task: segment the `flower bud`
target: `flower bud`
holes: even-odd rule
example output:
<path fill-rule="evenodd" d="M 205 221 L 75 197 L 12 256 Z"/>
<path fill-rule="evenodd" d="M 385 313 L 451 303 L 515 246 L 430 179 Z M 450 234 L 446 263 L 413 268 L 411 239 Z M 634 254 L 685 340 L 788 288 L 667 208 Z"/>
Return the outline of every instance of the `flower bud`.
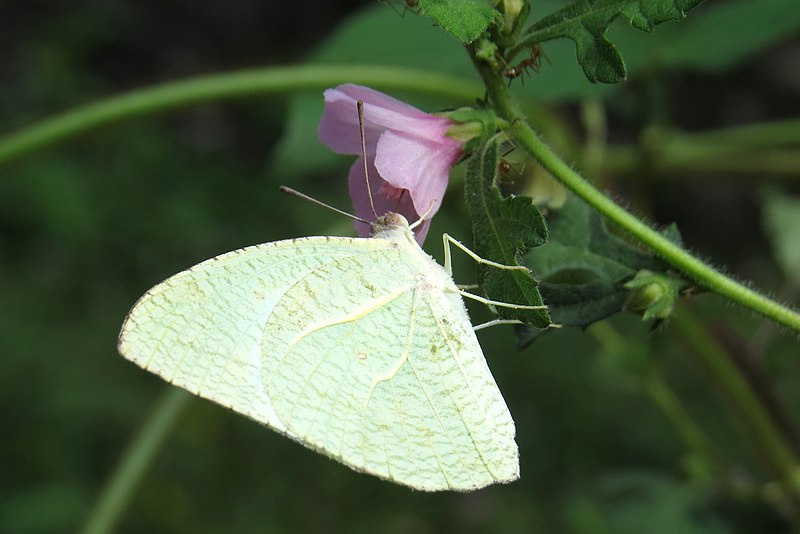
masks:
<path fill-rule="evenodd" d="M 674 304 L 678 297 L 679 293 L 685 282 L 662 273 L 657 273 L 646 270 L 641 270 L 628 282 L 623 286 L 631 290 L 623 307 L 624 310 L 642 315 L 642 320 L 663 319 L 669 316 L 674 308 Z"/>

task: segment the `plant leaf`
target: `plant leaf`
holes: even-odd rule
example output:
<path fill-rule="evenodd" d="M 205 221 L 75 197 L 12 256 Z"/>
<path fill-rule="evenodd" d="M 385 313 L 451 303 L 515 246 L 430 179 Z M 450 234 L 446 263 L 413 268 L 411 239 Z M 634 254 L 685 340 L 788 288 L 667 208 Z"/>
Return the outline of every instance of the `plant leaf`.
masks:
<path fill-rule="evenodd" d="M 650 32 L 656 25 L 666 21 L 683 18 L 686 12 L 705 0 L 577 0 L 569 5 L 547 16 L 533 24 L 521 41 L 521 45 L 530 45 L 545 41 L 564 37 L 572 40 L 575 44 L 578 61 L 588 79 L 593 82 L 616 83 L 623 81 L 628 75 L 621 55 L 617 49 L 605 36 L 608 27 L 613 20 L 621 15 L 635 28 Z"/>
<path fill-rule="evenodd" d="M 582 328 L 622 310 L 631 289 L 624 285 L 640 271 L 645 270 L 663 274 L 668 268 L 660 259 L 635 247 L 609 231 L 602 217 L 574 195 L 571 196 L 560 210 L 555 211 L 547 218 L 551 237 L 548 243 L 527 254 L 525 262 L 535 273 L 539 282 L 539 288 L 554 322 L 562 325 Z M 546 330 L 523 327 L 518 329 L 518 344 L 523 348 Z M 675 227 L 671 226 L 661 233 L 678 243 L 680 239 Z"/>
<path fill-rule="evenodd" d="M 490 23 L 502 23 L 502 14 L 492 8 L 486 0 L 419 0 L 419 8 L 421 13 L 433 19 L 437 24 L 460 40 L 464 44 L 469 44 L 485 31 Z"/>
<path fill-rule="evenodd" d="M 465 189 L 468 207 L 472 220 L 476 253 L 480 256 L 505 265 L 520 265 L 520 258 L 531 248 L 544 244 L 547 239 L 547 227 L 543 217 L 530 198 L 521 196 L 504 198 L 496 185 L 499 143 L 496 136 L 480 144 L 468 161 Z M 478 283 L 489 299 L 502 302 L 529 305 L 542 305 L 542 299 L 535 280 L 528 272 L 500 269 L 478 263 Z M 497 306 L 496 313 L 503 319 L 516 319 L 545 329 L 551 322 L 546 310 L 521 310 Z"/>

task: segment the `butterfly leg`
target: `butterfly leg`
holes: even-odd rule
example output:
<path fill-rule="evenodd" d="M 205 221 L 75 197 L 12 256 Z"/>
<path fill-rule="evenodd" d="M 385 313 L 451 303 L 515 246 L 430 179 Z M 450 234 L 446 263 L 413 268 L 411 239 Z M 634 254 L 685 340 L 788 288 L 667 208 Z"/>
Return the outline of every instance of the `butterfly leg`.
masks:
<path fill-rule="evenodd" d="M 528 268 L 522 265 L 510 266 L 502 264 L 482 258 L 460 242 L 446 233 L 443 234 L 444 256 L 444 267 L 447 273 L 452 277 L 452 266 L 450 245 L 453 244 L 470 256 L 474 261 L 500 269 L 507 270 L 518 270 L 530 272 Z M 469 286 L 459 287 L 459 292 L 463 297 L 472 299 L 482 303 L 488 306 L 496 306 L 516 309 L 547 310 L 547 305 L 539 305 L 535 306 L 495 301 L 462 290 Z"/>
<path fill-rule="evenodd" d="M 495 319 L 472 327 L 474 331 L 498 325 L 505 324 L 524 324 L 524 321 L 514 320 Z M 563 325 L 558 323 L 550 323 L 544 328 L 549 329 L 559 329 L 563 327 Z"/>
<path fill-rule="evenodd" d="M 477 331 L 486 328 L 498 325 L 505 324 L 523 324 L 523 322 L 519 320 L 512 320 L 496 319 L 477 325 L 473 326 L 473 331 Z"/>
<path fill-rule="evenodd" d="M 478 289 L 480 286 L 477 284 L 458 284 L 456 285 L 458 289 L 463 290 Z"/>
<path fill-rule="evenodd" d="M 547 310 L 547 305 L 527 305 L 502 302 L 489 299 L 464 291 L 459 290 L 458 293 L 464 297 L 480 302 L 488 306 L 495 306 L 516 309 L 539 310 Z"/>
<path fill-rule="evenodd" d="M 511 266 L 502 264 L 482 258 L 459 241 L 445 232 L 442 237 L 444 248 L 444 267 L 447 273 L 452 276 L 452 268 L 450 244 L 454 245 L 463 251 L 475 261 L 479 263 L 491 266 L 499 269 L 508 270 L 518 270 L 530 272 L 528 268 L 521 265 Z"/>

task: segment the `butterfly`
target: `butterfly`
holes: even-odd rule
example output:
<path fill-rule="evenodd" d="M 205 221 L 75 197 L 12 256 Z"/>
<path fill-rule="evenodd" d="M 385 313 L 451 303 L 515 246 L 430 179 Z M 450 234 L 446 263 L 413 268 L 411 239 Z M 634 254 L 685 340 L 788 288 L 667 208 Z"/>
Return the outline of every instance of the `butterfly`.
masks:
<path fill-rule="evenodd" d="M 212 258 L 175 275 L 152 288 L 136 302 L 124 322 L 117 344 L 121 355 L 178 386 L 253 419 L 352 468 L 420 490 L 471 490 L 520 477 L 514 422 L 483 355 L 458 288 L 451 278 L 449 247 L 442 267 L 420 248 L 405 217 L 390 212 L 375 221 L 371 238 L 307 237 L 254 245 Z"/>

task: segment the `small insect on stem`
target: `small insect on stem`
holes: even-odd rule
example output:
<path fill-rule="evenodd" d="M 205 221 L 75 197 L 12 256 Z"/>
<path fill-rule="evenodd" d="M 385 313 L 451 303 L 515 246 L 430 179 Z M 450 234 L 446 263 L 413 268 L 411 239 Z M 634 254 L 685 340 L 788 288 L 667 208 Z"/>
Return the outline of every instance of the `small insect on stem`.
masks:
<path fill-rule="evenodd" d="M 542 65 L 542 57 L 550 64 L 550 60 L 542 51 L 538 45 L 532 45 L 529 50 L 529 57 L 521 61 L 516 65 L 510 66 L 504 71 L 504 75 L 509 79 L 509 86 L 513 79 L 520 78 L 524 86 L 524 79 L 523 75 L 527 73 L 530 68 L 534 73 L 538 73 Z"/>
<path fill-rule="evenodd" d="M 406 0 L 403 2 L 404 6 L 402 11 L 399 11 L 395 5 L 393 0 L 384 0 L 384 3 L 388 4 L 392 9 L 402 17 L 409 11 L 416 13 L 418 13 L 418 0 Z"/>
<path fill-rule="evenodd" d="M 499 173 L 505 176 L 506 175 L 511 171 L 511 164 L 505 159 L 500 159 L 498 162 L 498 169 Z"/>
<path fill-rule="evenodd" d="M 497 173 L 498 171 L 497 181 L 498 185 L 513 185 L 516 178 L 522 175 L 524 168 L 518 169 L 516 165 L 504 158 L 499 158 L 497 165 Z"/>
<path fill-rule="evenodd" d="M 497 169 L 499 176 L 503 183 L 514 184 L 514 179 L 508 175 L 513 172 L 517 176 L 521 175 L 524 171 L 524 159 L 522 162 L 522 167 L 518 168 L 519 162 L 513 163 L 507 159 L 507 156 L 516 149 L 512 141 L 512 146 L 501 155 L 500 156 L 497 163 Z"/>

